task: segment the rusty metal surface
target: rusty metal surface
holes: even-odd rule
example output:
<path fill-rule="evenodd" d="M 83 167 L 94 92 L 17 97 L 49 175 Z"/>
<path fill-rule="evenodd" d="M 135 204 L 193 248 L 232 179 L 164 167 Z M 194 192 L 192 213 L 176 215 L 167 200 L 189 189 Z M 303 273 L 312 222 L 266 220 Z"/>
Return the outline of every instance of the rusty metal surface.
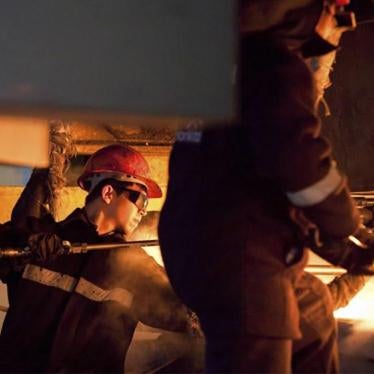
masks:
<path fill-rule="evenodd" d="M 163 128 L 149 128 L 146 122 L 139 123 L 137 127 L 132 124 L 117 124 L 119 125 L 108 124 L 94 125 L 85 123 L 75 122 L 71 124 L 71 129 L 75 143 L 79 146 L 90 145 L 101 145 L 116 142 L 124 142 L 135 145 L 170 145 L 173 143 L 175 134 L 175 127 L 167 126 Z"/>

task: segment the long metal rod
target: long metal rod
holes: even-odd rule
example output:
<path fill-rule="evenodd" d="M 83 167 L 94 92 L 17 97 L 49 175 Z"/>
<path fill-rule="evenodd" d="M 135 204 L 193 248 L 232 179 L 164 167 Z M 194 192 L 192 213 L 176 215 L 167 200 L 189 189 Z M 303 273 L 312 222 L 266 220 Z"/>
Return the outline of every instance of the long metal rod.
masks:
<path fill-rule="evenodd" d="M 340 275 L 346 273 L 346 270 L 342 268 L 336 267 L 332 265 L 326 265 L 322 264 L 318 265 L 310 264 L 306 266 L 304 270 L 308 272 L 312 273 L 315 275 L 335 275 L 333 276 Z"/>
<path fill-rule="evenodd" d="M 76 244 L 72 244 L 67 241 L 63 241 L 62 243 L 66 253 L 64 254 L 74 254 L 85 253 L 89 251 L 106 250 L 110 250 L 122 248 L 138 247 L 159 246 L 159 240 L 145 240 L 143 241 L 132 241 L 121 243 L 114 243 L 92 244 L 82 243 Z M 27 257 L 31 255 L 32 253 L 28 247 L 24 248 L 0 248 L 0 258 L 10 258 Z"/>
<path fill-rule="evenodd" d="M 85 243 L 68 245 L 71 243 L 65 241 L 68 254 L 85 253 L 89 251 L 104 250 L 109 250 L 123 248 L 127 248 L 137 246 L 139 247 L 156 246 L 160 245 L 158 240 L 148 240 L 144 241 L 135 241 L 120 243 L 114 243 L 92 244 L 87 244 Z"/>

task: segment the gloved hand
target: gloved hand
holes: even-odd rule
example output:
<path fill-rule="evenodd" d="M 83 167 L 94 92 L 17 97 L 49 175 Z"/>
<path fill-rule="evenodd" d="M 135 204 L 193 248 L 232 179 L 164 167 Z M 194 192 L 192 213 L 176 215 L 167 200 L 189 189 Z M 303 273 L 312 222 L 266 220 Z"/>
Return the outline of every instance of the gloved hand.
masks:
<path fill-rule="evenodd" d="M 326 260 L 334 265 L 343 267 L 348 270 L 348 273 L 362 275 L 374 275 L 374 237 L 372 232 L 368 229 L 362 226 L 355 236 L 350 236 L 349 238 L 341 239 L 323 238 L 316 240 L 314 245 L 310 245 L 312 250 Z"/>
<path fill-rule="evenodd" d="M 62 255 L 66 254 L 67 250 L 62 241 L 56 234 L 50 233 L 37 233 L 29 236 L 28 241 L 29 250 L 36 259 L 43 262 L 48 261 L 52 261 Z"/>

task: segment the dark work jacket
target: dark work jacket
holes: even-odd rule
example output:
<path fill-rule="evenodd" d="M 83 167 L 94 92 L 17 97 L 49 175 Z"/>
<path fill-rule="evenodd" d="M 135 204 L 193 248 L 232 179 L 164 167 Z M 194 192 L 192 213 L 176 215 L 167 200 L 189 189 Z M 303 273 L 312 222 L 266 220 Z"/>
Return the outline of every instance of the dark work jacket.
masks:
<path fill-rule="evenodd" d="M 136 326 L 139 320 L 149 325 L 174 331 L 185 331 L 187 326 L 187 316 L 186 309 L 175 295 L 170 286 L 164 270 L 138 246 L 133 248 L 104 251 L 98 251 L 82 254 L 63 256 L 52 262 L 40 263 L 34 262 L 28 265 L 20 276 L 8 276 L 8 285 L 12 290 L 9 301 L 10 307 L 5 320 L 0 338 L 0 372 L 123 372 L 125 355 L 130 343 Z M 60 237 L 73 243 L 83 243 L 122 242 L 122 238 L 115 235 L 98 236 L 94 225 L 89 222 L 83 210 L 78 209 L 62 222 L 43 225 L 33 230 L 57 233 Z"/>
<path fill-rule="evenodd" d="M 291 218 L 294 210 L 299 210 L 325 234 L 334 237 L 345 237 L 357 229 L 358 217 L 344 179 L 336 190 L 319 203 L 302 209 L 293 205 L 287 196 L 287 192 L 300 191 L 315 184 L 327 175 L 332 164 L 330 144 L 320 134 L 320 122 L 316 113 L 316 94 L 312 74 L 301 58 L 287 50 L 285 46 L 266 39 L 248 38 L 242 42 L 241 80 L 242 84 L 241 122 L 203 129 L 194 123 L 177 134 L 170 160 L 167 198 L 160 217 L 159 236 L 165 266 L 174 288 L 185 303 L 198 313 L 205 331 L 214 334 L 250 334 L 260 336 L 294 338 L 300 337 L 298 304 L 294 292 L 295 285 L 302 274 L 306 260 L 299 228 Z"/>

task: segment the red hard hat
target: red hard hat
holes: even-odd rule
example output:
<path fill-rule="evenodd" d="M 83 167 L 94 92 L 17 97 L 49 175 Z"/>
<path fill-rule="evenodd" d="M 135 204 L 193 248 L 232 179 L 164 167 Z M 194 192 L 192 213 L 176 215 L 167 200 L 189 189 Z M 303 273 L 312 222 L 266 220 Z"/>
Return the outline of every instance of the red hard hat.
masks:
<path fill-rule="evenodd" d="M 90 192 L 98 183 L 105 179 L 114 179 L 125 182 L 131 182 L 140 184 L 146 187 L 149 198 L 158 198 L 162 196 L 162 192 L 158 184 L 148 177 L 149 173 L 149 167 L 147 162 L 141 154 L 129 146 L 119 145 L 110 145 L 99 150 L 92 155 L 88 160 L 81 175 L 78 180 L 78 185 L 83 189 Z"/>

